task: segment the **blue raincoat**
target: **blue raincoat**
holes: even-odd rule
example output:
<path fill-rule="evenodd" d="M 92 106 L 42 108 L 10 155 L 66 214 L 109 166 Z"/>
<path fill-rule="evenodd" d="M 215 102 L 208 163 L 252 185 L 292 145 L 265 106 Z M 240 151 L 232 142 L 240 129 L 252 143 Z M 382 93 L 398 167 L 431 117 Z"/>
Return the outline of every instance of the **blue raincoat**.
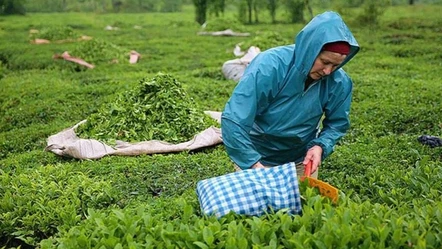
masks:
<path fill-rule="evenodd" d="M 259 161 L 266 166 L 275 166 L 290 162 L 299 162 L 303 160 L 308 149 L 316 145 L 322 146 L 323 151 L 322 160 L 331 154 L 337 141 L 345 134 L 349 127 L 349 115 L 352 93 L 352 81 L 342 68 L 359 50 L 357 42 L 351 32 L 337 13 L 329 11 L 315 17 L 296 35 L 295 44 L 273 48 L 258 54 L 246 69 L 242 78 L 234 90 L 222 114 L 221 124 L 223 141 L 229 156 L 237 165 L 243 169 L 249 168 Z M 338 41 L 347 41 L 351 46 L 350 53 L 339 67 L 329 75 L 315 81 L 305 91 L 304 86 L 311 69 L 324 44 Z"/>

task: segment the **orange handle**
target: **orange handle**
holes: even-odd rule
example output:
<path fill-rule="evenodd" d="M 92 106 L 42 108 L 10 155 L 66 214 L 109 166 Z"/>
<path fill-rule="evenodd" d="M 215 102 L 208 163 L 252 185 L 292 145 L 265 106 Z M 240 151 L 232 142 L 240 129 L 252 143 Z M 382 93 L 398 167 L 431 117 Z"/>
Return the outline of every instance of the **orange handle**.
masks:
<path fill-rule="evenodd" d="M 312 163 L 311 159 L 305 166 L 304 173 L 305 176 L 310 177 L 311 175 Z"/>

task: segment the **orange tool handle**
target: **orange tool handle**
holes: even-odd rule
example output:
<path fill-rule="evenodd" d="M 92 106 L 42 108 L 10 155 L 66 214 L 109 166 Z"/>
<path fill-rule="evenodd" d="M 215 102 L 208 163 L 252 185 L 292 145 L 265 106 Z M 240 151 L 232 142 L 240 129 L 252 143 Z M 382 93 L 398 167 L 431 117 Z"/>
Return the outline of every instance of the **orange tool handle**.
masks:
<path fill-rule="evenodd" d="M 312 166 L 312 162 L 311 160 L 305 165 L 304 174 L 305 176 L 310 177 L 311 175 Z"/>

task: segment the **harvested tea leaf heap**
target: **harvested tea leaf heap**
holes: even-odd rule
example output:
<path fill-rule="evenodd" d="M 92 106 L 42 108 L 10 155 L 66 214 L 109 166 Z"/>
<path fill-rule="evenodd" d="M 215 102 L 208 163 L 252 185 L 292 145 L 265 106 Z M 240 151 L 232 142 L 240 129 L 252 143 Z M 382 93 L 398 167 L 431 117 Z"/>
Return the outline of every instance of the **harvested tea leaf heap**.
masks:
<path fill-rule="evenodd" d="M 49 27 L 45 27 L 41 29 L 38 33 L 31 34 L 31 38 L 34 39 L 38 39 L 36 38 L 42 39 L 46 39 L 52 41 L 70 39 L 75 39 L 80 37 L 80 35 L 72 28 L 68 26 L 53 26 Z"/>
<path fill-rule="evenodd" d="M 262 32 L 257 32 L 257 33 L 254 38 L 247 41 L 242 44 L 242 48 L 243 46 L 246 50 L 247 49 L 251 46 L 255 46 L 259 47 L 262 51 L 278 46 L 290 44 L 290 40 L 285 39 L 279 32 L 275 31 L 260 31 Z"/>
<path fill-rule="evenodd" d="M 217 124 L 214 120 L 203 112 L 193 100 L 187 95 L 180 82 L 168 74 L 159 73 L 151 79 L 141 79 L 137 87 L 132 90 L 119 94 L 115 100 L 102 106 L 97 113 L 91 115 L 87 122 L 78 128 L 79 136 L 83 138 L 92 138 L 110 143 L 114 140 L 121 140 L 131 142 L 153 140 L 159 140 L 176 143 L 191 140 L 193 136 L 211 126 Z"/>
<path fill-rule="evenodd" d="M 90 40 L 79 42 L 73 50 L 68 52 L 73 56 L 80 58 L 84 60 L 89 63 L 97 65 L 103 63 L 129 63 L 129 51 L 114 44 L 103 40 L 94 38 Z"/>

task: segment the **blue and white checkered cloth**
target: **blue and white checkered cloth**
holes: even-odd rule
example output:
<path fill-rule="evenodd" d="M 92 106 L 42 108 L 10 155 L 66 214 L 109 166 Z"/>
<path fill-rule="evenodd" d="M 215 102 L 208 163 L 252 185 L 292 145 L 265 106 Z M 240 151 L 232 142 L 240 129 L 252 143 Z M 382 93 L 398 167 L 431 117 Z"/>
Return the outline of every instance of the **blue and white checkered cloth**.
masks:
<path fill-rule="evenodd" d="M 288 213 L 295 214 L 301 213 L 301 202 L 295 163 L 288 163 L 283 165 L 265 169 L 252 169 L 240 171 L 208 179 L 202 180 L 197 183 L 197 193 L 201 209 L 206 214 L 221 217 L 232 211 L 238 214 L 242 214 L 259 216 L 271 210 L 276 211 L 283 209 L 287 209 Z"/>

